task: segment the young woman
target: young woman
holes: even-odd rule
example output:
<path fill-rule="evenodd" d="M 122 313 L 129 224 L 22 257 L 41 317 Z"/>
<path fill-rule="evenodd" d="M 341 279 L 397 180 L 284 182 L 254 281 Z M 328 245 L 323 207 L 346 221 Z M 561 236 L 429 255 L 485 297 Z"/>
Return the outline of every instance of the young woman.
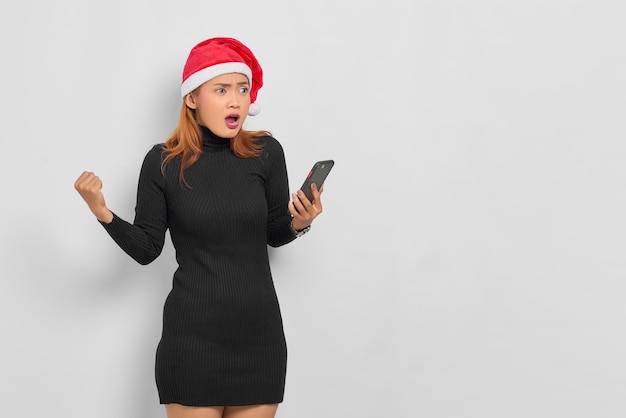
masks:
<path fill-rule="evenodd" d="M 287 353 L 280 310 L 270 271 L 267 245 L 275 247 L 289 243 L 309 230 L 312 222 L 322 211 L 321 191 L 312 185 L 313 200 L 309 201 L 301 190 L 289 195 L 286 167 L 282 146 L 267 131 L 250 132 L 242 129 L 246 116 L 257 114 L 256 96 L 263 84 L 261 67 L 252 52 L 243 44 L 233 38 L 213 38 L 198 44 L 191 50 L 183 72 L 181 113 L 178 126 L 164 144 L 157 144 L 146 154 L 139 177 L 135 218 L 132 224 L 119 218 L 106 206 L 100 178 L 90 172 L 83 172 L 75 183 L 75 187 L 96 217 L 119 246 L 138 263 L 148 264 L 161 253 L 167 228 L 175 248 L 178 267 L 174 274 L 173 286 L 165 302 L 162 337 L 156 352 L 156 380 L 160 401 L 165 407 L 169 418 L 247 418 L 274 417 L 278 404 L 283 400 Z"/>

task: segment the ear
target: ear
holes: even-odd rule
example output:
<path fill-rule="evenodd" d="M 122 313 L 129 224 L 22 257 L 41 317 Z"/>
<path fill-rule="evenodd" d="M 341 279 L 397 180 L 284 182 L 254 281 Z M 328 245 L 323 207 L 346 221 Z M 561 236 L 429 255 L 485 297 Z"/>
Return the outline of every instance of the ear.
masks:
<path fill-rule="evenodd" d="M 189 107 L 191 109 L 196 109 L 196 105 L 195 98 L 192 93 L 188 93 L 184 98 L 184 102 L 188 108 Z"/>

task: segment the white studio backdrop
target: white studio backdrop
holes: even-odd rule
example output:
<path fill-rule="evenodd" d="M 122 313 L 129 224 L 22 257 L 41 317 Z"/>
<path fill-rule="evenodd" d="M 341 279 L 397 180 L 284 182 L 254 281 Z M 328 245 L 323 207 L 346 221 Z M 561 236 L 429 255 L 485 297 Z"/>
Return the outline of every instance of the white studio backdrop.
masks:
<path fill-rule="evenodd" d="M 95 171 L 103 180 L 108 205 L 122 217 L 132 221 L 138 171 L 145 152 L 171 132 L 178 118 L 180 73 L 190 47 L 212 36 L 233 36 L 252 48 L 265 70 L 265 85 L 258 95 L 262 113 L 246 122 L 249 129 L 269 129 L 285 148 L 292 190 L 298 187 L 314 161 L 331 157 L 337 162 L 324 191 L 324 211 L 309 235 L 270 253 L 289 346 L 287 391 L 278 418 L 347 417 L 622 417 L 626 415 L 626 313 L 625 128 L 626 92 L 626 5 L 620 1 L 416 1 L 218 2 L 34 0 L 0 5 L 2 166 L 0 331 L 0 415 L 10 417 L 118 418 L 165 417 L 153 381 L 154 354 L 160 334 L 161 312 L 176 264 L 169 240 L 161 257 L 147 267 L 136 264 L 114 244 L 72 187 L 82 170 Z"/>

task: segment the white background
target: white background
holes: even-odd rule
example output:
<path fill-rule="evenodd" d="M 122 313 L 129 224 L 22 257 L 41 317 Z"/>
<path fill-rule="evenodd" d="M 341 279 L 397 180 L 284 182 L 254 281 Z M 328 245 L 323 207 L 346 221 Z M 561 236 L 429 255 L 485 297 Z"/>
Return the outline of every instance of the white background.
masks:
<path fill-rule="evenodd" d="M 285 147 L 292 190 L 298 187 L 314 161 L 333 157 L 337 164 L 326 183 L 323 212 L 309 235 L 271 253 L 274 277 L 282 307 L 290 353 L 286 397 L 277 414 L 280 418 L 339 417 L 626 417 L 626 257 L 625 213 L 626 5 L 620 1 L 510 1 L 321 0 L 302 3 L 286 0 L 262 2 L 25 0 L 0 5 L 0 110 L 1 166 L 0 415 L 8 417 L 121 418 L 164 417 L 153 381 L 154 354 L 161 330 L 161 312 L 175 266 L 170 240 L 160 258 L 147 267 L 136 264 L 114 244 L 72 187 L 82 170 L 93 170 L 103 179 L 108 205 L 121 216 L 132 221 L 138 171 L 145 152 L 172 132 L 178 118 L 180 74 L 189 51 L 197 42 L 216 35 L 239 38 L 255 52 L 265 71 L 265 85 L 258 95 L 262 113 L 246 122 L 249 129 L 269 129 Z"/>

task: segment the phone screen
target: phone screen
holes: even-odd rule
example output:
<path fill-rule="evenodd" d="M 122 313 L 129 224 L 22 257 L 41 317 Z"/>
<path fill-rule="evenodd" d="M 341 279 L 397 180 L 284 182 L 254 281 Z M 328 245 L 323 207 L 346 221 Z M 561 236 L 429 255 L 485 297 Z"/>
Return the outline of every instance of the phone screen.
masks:
<path fill-rule="evenodd" d="M 317 188 L 320 189 L 329 173 L 334 165 L 334 160 L 323 160 L 315 163 L 306 178 L 301 188 L 307 198 L 311 201 L 313 200 L 311 189 L 311 185 L 312 183 L 316 184 Z"/>

